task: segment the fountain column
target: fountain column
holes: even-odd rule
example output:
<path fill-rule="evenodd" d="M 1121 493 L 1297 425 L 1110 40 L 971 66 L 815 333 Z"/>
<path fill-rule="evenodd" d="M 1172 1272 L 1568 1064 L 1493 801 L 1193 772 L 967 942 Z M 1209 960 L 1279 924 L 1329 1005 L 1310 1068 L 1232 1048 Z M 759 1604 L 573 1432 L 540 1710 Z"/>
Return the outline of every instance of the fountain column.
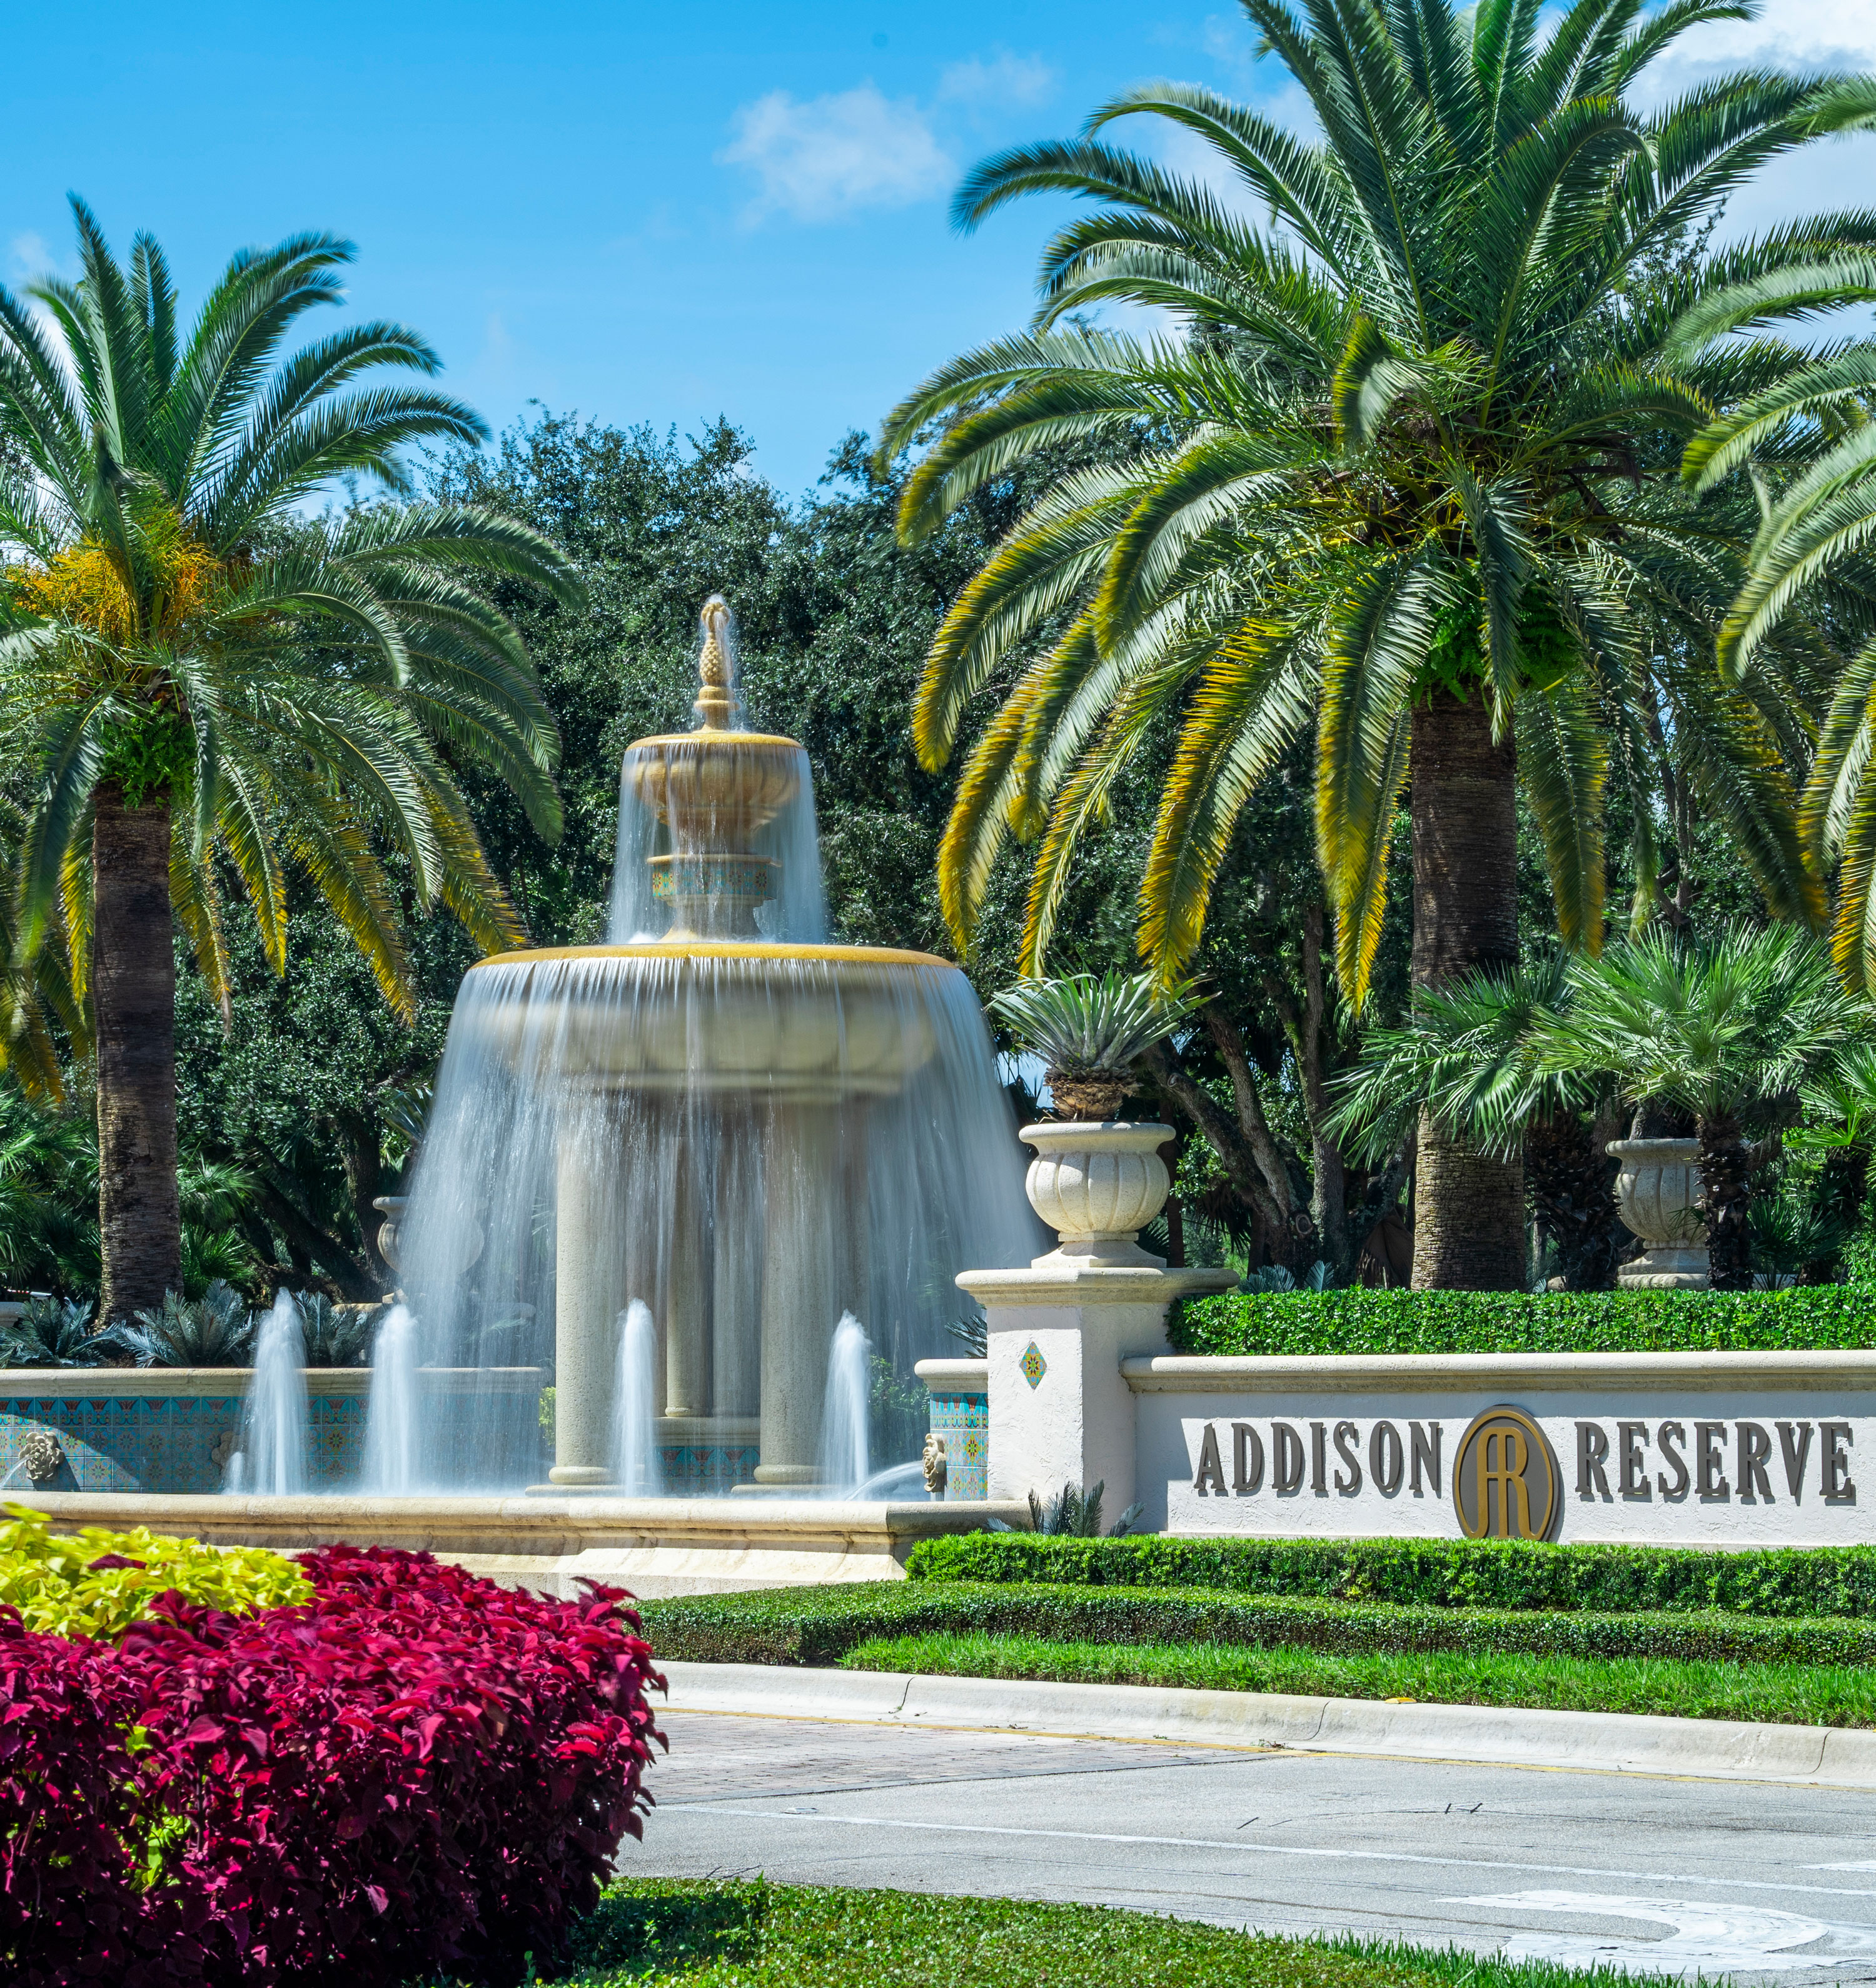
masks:
<path fill-rule="evenodd" d="M 672 1229 L 667 1262 L 664 1310 L 665 1415 L 673 1417 L 702 1417 L 711 1406 L 710 1159 L 707 1146 L 692 1133 L 679 1144 L 672 1188 Z"/>
<path fill-rule="evenodd" d="M 625 1301 L 617 1133 L 608 1113 L 597 1109 L 574 1114 L 561 1131 L 558 1153 L 556 1219 L 555 1463 L 548 1474 L 554 1484 L 576 1487 L 610 1483 L 610 1423 L 617 1320 Z"/>
<path fill-rule="evenodd" d="M 847 1231 L 853 1214 L 844 1191 L 841 1111 L 832 1103 L 776 1100 L 769 1112 L 764 1161 L 765 1254 L 762 1290 L 760 1397 L 760 1456 L 755 1479 L 762 1484 L 806 1486 L 818 1480 L 818 1452 L 830 1350 L 838 1317 L 846 1302 Z"/>

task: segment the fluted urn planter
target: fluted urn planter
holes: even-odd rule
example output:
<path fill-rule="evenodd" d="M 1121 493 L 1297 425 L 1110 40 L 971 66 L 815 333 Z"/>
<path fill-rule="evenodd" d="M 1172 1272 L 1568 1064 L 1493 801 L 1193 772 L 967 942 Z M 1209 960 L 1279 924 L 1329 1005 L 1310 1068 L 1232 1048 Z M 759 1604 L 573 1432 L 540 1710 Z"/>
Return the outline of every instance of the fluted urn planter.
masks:
<path fill-rule="evenodd" d="M 1693 1138 L 1652 1138 L 1613 1141 L 1605 1149 L 1619 1161 L 1616 1186 L 1622 1221 L 1648 1247 L 1642 1256 L 1618 1269 L 1618 1282 L 1626 1288 L 1704 1290 L 1710 1283 L 1704 1219 L 1695 1205 L 1701 1190 L 1699 1140 Z"/>
<path fill-rule="evenodd" d="M 1023 1128 L 1019 1138 L 1036 1150 L 1025 1178 L 1027 1195 L 1036 1214 L 1059 1235 L 1059 1247 L 1035 1263 L 1090 1267 L 1164 1268 L 1163 1263 L 1137 1245 L 1137 1231 L 1160 1212 L 1171 1190 L 1171 1177 L 1158 1149 L 1175 1136 L 1172 1128 L 1162 1124 L 1106 1121 L 1039 1123 Z"/>

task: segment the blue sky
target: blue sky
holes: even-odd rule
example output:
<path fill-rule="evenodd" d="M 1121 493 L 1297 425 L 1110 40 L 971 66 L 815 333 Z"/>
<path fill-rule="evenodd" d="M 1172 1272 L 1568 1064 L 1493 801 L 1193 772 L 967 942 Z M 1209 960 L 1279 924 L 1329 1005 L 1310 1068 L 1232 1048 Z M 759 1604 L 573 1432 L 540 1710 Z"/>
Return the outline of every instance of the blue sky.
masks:
<path fill-rule="evenodd" d="M 789 492 L 806 489 L 847 428 L 873 425 L 898 394 L 949 353 L 1023 321 L 1047 211 L 1019 206 L 968 238 L 950 232 L 945 200 L 961 170 L 988 150 L 1072 129 L 1090 105 L 1128 84 L 1168 74 L 1297 110 L 1252 60 L 1251 37 L 1235 8 L 1164 0 L 956 0 L 944 8 L 834 0 L 791 8 L 724 5 L 329 4 L 311 8 L 102 2 L 84 9 L 11 9 L 6 164 L 0 167 L 0 276 L 11 284 L 70 258 L 66 189 L 86 194 L 121 252 L 139 225 L 156 232 L 194 299 L 234 246 L 320 226 L 357 242 L 356 307 L 416 325 L 444 353 L 447 383 L 501 428 L 535 401 L 608 422 L 675 424 L 681 434 L 725 414 L 752 437 L 757 466 Z M 1685 83 L 1718 61 L 1876 63 L 1876 0 L 1780 0 L 1761 22 L 1707 29 L 1671 80 Z M 1869 199 L 1876 140 L 1825 149 L 1734 205 L 1736 227 L 1804 207 Z"/>

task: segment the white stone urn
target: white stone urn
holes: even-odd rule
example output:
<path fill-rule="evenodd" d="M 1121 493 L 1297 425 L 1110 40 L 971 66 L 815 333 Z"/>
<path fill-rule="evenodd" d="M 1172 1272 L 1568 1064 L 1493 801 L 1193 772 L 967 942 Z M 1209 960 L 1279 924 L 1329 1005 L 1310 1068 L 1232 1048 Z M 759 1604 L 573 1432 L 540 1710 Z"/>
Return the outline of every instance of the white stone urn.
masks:
<path fill-rule="evenodd" d="M 405 1196 L 382 1196 L 374 1199 L 372 1205 L 384 1216 L 377 1235 L 377 1251 L 387 1266 L 395 1273 L 401 1269 L 398 1251 L 400 1229 L 409 1200 Z"/>
<path fill-rule="evenodd" d="M 1164 1268 L 1163 1262 L 1139 1246 L 1137 1232 L 1159 1213 L 1170 1192 L 1171 1178 L 1158 1149 L 1175 1136 L 1173 1128 L 1158 1122 L 1069 1121 L 1032 1124 L 1022 1129 L 1020 1139 L 1036 1150 L 1025 1178 L 1027 1195 L 1036 1213 L 1059 1234 L 1059 1249 L 1034 1260 L 1034 1267 L 1059 1264 L 1083 1267 Z"/>
<path fill-rule="evenodd" d="M 1616 1185 L 1621 1218 L 1627 1226 L 1648 1246 L 1642 1256 L 1618 1269 L 1618 1282 L 1625 1287 L 1684 1290 L 1706 1290 L 1709 1280 L 1704 1218 L 1695 1205 L 1702 1189 L 1698 1138 L 1648 1138 L 1612 1141 L 1605 1150 L 1619 1161 Z"/>

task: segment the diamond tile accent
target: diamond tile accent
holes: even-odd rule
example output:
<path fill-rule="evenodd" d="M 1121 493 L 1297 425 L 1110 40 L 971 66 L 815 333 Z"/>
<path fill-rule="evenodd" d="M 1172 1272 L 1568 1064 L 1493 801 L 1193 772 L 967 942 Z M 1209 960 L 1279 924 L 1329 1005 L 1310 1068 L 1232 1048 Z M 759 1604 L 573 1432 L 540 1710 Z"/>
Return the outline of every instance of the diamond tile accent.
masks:
<path fill-rule="evenodd" d="M 1038 1345 L 1032 1340 L 1023 1354 L 1020 1364 L 1020 1370 L 1033 1390 L 1039 1386 L 1047 1370 L 1045 1359 Z"/>

